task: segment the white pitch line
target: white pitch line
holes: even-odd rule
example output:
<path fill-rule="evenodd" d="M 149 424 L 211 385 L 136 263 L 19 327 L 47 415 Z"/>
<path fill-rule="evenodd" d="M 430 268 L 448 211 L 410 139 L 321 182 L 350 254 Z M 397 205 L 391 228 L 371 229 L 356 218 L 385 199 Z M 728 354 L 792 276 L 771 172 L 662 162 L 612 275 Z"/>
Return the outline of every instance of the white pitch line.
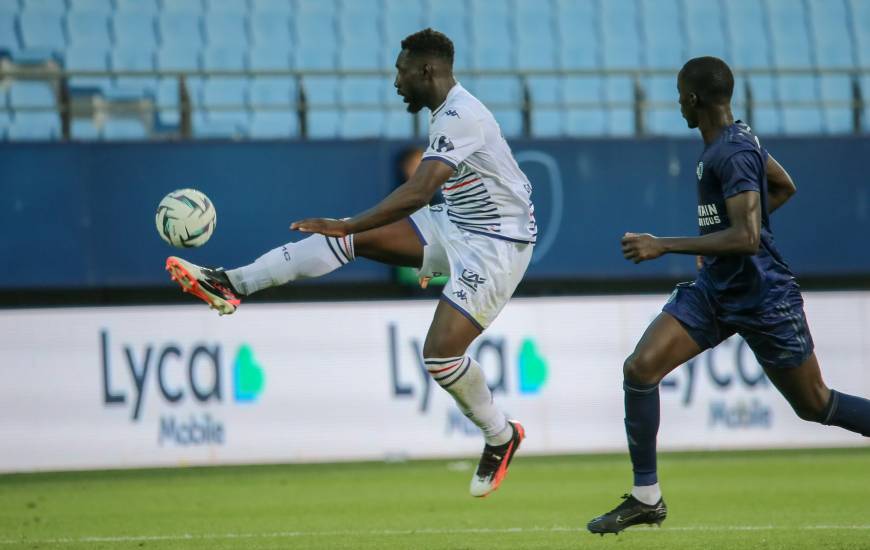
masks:
<path fill-rule="evenodd" d="M 42 539 L 0 539 L 0 545 L 22 544 L 58 544 L 145 542 L 200 540 L 269 539 L 312 537 L 334 537 L 436 535 L 471 534 L 516 534 L 550 532 L 585 532 L 586 528 L 576 527 L 553 526 L 543 527 L 439 529 L 435 528 L 417 529 L 354 530 L 334 531 L 290 531 L 266 533 L 231 533 L 156 535 L 126 536 L 94 536 Z M 656 533 L 672 531 L 683 532 L 689 531 L 710 532 L 770 531 L 782 530 L 793 531 L 818 530 L 870 530 L 870 525 L 821 525 L 789 526 L 759 525 L 711 526 L 698 525 L 643 529 L 632 529 L 630 533 Z"/>

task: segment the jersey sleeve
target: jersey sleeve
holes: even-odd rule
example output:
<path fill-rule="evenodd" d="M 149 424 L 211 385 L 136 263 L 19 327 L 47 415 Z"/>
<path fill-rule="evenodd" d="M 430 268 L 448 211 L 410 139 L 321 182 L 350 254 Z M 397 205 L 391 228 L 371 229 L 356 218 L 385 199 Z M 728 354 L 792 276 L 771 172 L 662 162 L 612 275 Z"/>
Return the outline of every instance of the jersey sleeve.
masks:
<path fill-rule="evenodd" d="M 719 177 L 721 182 L 723 195 L 726 199 L 746 191 L 755 191 L 761 193 L 762 183 L 761 179 L 765 169 L 761 156 L 756 150 L 741 150 L 728 157 L 719 167 Z"/>
<path fill-rule="evenodd" d="M 480 124 L 470 114 L 453 109 L 440 114 L 432 125 L 430 133 L 429 145 L 423 155 L 422 160 L 439 160 L 456 169 L 460 163 L 484 146 L 483 130 Z"/>

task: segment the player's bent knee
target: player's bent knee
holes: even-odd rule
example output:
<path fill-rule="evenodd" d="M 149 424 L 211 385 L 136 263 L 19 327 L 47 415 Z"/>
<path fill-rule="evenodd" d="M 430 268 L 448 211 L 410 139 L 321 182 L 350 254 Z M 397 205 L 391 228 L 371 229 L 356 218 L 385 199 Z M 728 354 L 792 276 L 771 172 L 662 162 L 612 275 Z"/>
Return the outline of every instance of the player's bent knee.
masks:
<path fill-rule="evenodd" d="M 623 373 L 625 380 L 637 383 L 648 384 L 655 384 L 659 382 L 661 378 L 654 360 L 649 354 L 634 352 L 625 361 L 623 367 Z"/>

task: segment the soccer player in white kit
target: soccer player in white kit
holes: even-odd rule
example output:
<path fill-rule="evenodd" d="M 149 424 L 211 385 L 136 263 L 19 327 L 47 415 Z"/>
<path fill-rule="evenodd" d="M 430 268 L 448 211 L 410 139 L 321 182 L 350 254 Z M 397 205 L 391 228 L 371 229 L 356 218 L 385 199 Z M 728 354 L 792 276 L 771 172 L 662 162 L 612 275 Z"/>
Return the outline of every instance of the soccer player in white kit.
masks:
<path fill-rule="evenodd" d="M 456 81 L 452 71 L 454 49 L 449 37 L 429 28 L 406 37 L 396 62 L 397 74 L 394 84 L 413 114 L 426 107 L 431 111 L 429 142 L 420 165 L 411 178 L 373 208 L 346 219 L 313 218 L 294 222 L 290 228 L 314 235 L 272 250 L 246 266 L 229 270 L 200 267 L 174 256 L 167 259 L 167 269 L 184 290 L 201 298 L 222 314 L 233 313 L 240 303 L 238 296 L 297 280 L 325 275 L 360 256 L 385 263 L 418 268 L 423 287 L 434 275 L 449 274 L 423 347 L 425 365 L 435 381 L 452 395 L 461 411 L 481 429 L 486 443 L 470 487 L 472 496 L 483 497 L 498 488 L 525 434 L 521 423 L 508 419 L 495 404 L 480 365 L 466 353 L 469 344 L 498 316 L 524 275 L 531 257 L 537 231 L 531 199 L 531 184 L 519 168 L 491 112 Z M 427 207 L 437 190 L 441 189 L 446 203 Z"/>

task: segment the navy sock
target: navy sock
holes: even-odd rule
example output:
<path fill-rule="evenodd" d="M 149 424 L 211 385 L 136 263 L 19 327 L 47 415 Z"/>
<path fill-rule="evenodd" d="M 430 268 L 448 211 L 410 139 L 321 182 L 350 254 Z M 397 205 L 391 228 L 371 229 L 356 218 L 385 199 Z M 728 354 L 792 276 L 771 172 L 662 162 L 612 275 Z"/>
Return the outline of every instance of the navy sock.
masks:
<path fill-rule="evenodd" d="M 827 410 L 822 423 L 826 425 L 835 425 L 870 438 L 870 400 L 846 394 L 831 390 L 831 395 L 827 406 Z"/>
<path fill-rule="evenodd" d="M 658 482 L 656 460 L 656 440 L 660 419 L 660 405 L 658 384 L 640 384 L 624 381 L 625 401 L 625 426 L 634 475 L 634 486 L 652 485 Z"/>

